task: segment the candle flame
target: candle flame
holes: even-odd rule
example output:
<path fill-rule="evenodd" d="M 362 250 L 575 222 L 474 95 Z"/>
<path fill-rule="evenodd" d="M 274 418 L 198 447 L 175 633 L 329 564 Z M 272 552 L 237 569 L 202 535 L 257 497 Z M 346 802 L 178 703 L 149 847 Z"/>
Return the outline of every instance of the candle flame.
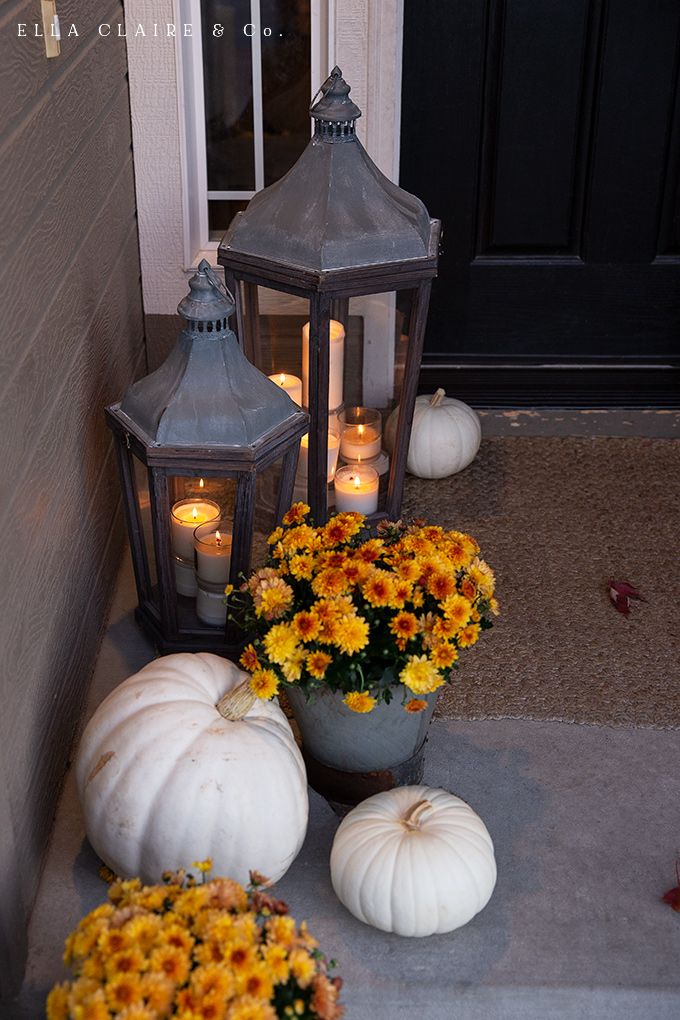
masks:
<path fill-rule="evenodd" d="M 201 478 L 199 480 L 199 488 L 203 489 L 205 485 L 204 480 L 205 479 Z"/>
<path fill-rule="evenodd" d="M 198 513 L 197 508 L 195 505 L 192 509 L 192 519 L 195 520 L 198 518 Z"/>
<path fill-rule="evenodd" d="M 216 530 L 215 534 L 216 544 L 219 547 L 222 543 L 222 539 L 219 530 Z"/>
<path fill-rule="evenodd" d="M 358 490 L 360 487 L 361 481 L 360 476 L 356 475 L 353 480 L 355 489 Z"/>
<path fill-rule="evenodd" d="M 363 437 L 364 431 L 364 425 L 359 423 L 358 428 L 358 433 L 359 437 Z"/>
<path fill-rule="evenodd" d="M 281 373 L 279 377 L 279 385 L 283 387 L 285 383 L 285 373 Z"/>

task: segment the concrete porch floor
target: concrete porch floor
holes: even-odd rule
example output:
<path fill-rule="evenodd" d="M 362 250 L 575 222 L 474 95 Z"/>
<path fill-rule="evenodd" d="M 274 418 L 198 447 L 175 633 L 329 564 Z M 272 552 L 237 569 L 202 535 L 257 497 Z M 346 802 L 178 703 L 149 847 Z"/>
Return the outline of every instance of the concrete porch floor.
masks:
<path fill-rule="evenodd" d="M 323 799 L 312 793 L 309 833 L 301 854 L 276 889 L 298 920 L 305 918 L 327 952 L 338 959 L 348 1020 L 397 1020 L 419 1014 L 427 1020 L 615 1020 L 670 1020 L 680 1016 L 680 917 L 659 900 L 674 883 L 674 860 L 680 848 L 680 739 L 677 731 L 596 727 L 525 721 L 451 722 L 435 721 L 428 746 L 425 782 L 449 789 L 465 799 L 483 817 L 495 842 L 499 873 L 497 888 L 487 908 L 467 926 L 447 936 L 412 941 L 374 931 L 354 920 L 333 897 L 327 861 L 338 820 Z M 44 1015 L 45 995 L 54 982 L 67 976 L 60 961 L 63 941 L 82 915 L 104 899 L 107 891 L 98 875 L 99 861 L 86 842 L 72 772 L 68 773 L 30 930 L 30 957 L 24 986 L 16 1004 L 0 1007 L 3 1020 L 34 1020 Z M 130 564 L 123 563 L 91 690 L 88 717 L 110 690 L 153 658 L 153 650 L 131 618 L 135 600 Z M 576 434 L 678 435 L 679 412 L 643 422 L 663 432 L 642 430 L 643 412 L 609 412 L 604 432 L 581 428 L 579 417 L 567 425 Z M 540 412 L 543 421 L 489 411 L 484 434 L 556 434 L 555 413 Z"/>

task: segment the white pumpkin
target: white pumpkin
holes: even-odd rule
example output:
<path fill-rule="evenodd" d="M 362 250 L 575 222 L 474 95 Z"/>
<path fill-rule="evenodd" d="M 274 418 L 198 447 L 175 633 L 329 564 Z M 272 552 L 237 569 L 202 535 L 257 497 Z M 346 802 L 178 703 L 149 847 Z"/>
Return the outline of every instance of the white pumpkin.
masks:
<path fill-rule="evenodd" d="M 146 883 L 159 882 L 164 869 L 190 868 L 194 861 L 213 858 L 212 873 L 247 883 L 250 868 L 276 880 L 284 874 L 300 850 L 305 837 L 308 815 L 308 799 L 305 767 L 286 717 L 276 703 L 253 699 L 245 674 L 226 659 L 206 653 L 180 653 L 156 659 L 113 691 L 99 707 L 84 731 L 76 762 L 76 779 L 88 837 L 95 851 L 114 872 L 123 877 L 140 876 Z"/>
<path fill-rule="evenodd" d="M 494 888 L 497 874 L 492 840 L 482 820 L 464 801 L 446 791 L 422 786 L 400 787 L 369 797 L 350 812 L 339 826 L 332 847 L 330 864 L 332 885 L 340 901 L 358 920 L 381 930 L 405 936 L 419 937 L 449 932 L 467 923 L 486 905 Z"/>
<path fill-rule="evenodd" d="M 462 470 L 470 464 L 477 454 L 481 441 L 481 425 L 477 413 L 462 401 L 446 396 L 444 389 L 438 389 L 434 395 L 423 395 L 416 398 L 406 469 L 415 476 L 428 479 L 437 479 L 446 477 Z M 388 419 L 385 430 L 385 442 L 389 452 L 393 452 L 399 410 L 397 406 Z"/>

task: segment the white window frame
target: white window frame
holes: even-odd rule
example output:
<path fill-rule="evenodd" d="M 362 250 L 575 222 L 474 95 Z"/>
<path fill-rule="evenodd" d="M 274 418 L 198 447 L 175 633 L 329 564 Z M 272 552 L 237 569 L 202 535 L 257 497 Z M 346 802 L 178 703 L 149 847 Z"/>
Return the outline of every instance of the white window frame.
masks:
<path fill-rule="evenodd" d="M 255 190 L 209 190 L 207 178 L 207 156 L 202 49 L 201 12 L 199 0 L 175 0 L 178 23 L 191 23 L 194 28 L 190 37 L 178 36 L 176 48 L 183 158 L 184 270 L 191 271 L 203 257 L 215 265 L 218 242 L 210 239 L 208 205 L 209 200 L 247 200 L 264 187 L 264 143 L 262 117 L 262 75 L 261 52 L 262 28 L 259 0 L 250 0 L 250 22 L 254 27 L 252 38 L 252 68 Z M 311 71 L 312 95 L 325 75 L 328 62 L 329 0 L 311 0 Z"/>

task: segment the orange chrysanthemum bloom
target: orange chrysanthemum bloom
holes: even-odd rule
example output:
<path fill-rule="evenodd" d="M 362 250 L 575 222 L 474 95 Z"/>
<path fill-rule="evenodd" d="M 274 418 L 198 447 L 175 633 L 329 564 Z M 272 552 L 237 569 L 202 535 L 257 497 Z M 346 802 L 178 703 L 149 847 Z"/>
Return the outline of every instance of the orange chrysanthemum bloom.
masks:
<path fill-rule="evenodd" d="M 347 558 L 347 553 L 340 550 L 333 550 L 319 555 L 319 565 L 323 568 L 333 567 L 336 568 L 343 568 Z"/>
<path fill-rule="evenodd" d="M 430 652 L 430 657 L 433 664 L 439 669 L 449 669 L 458 658 L 456 647 L 446 642 L 437 642 L 432 648 Z"/>
<path fill-rule="evenodd" d="M 310 512 L 310 507 L 306 504 L 302 502 L 298 502 L 293 504 L 283 517 L 283 524 L 288 525 L 301 524 Z"/>
<path fill-rule="evenodd" d="M 141 992 L 150 1009 L 160 1016 L 164 1016 L 170 1012 L 174 990 L 174 983 L 163 975 L 155 973 L 147 973 L 141 977 Z"/>
<path fill-rule="evenodd" d="M 314 528 L 306 524 L 300 524 L 287 532 L 283 537 L 281 541 L 284 548 L 287 552 L 302 550 L 311 551 L 319 547 L 319 541 L 317 533 Z"/>
<path fill-rule="evenodd" d="M 417 713 L 425 710 L 428 706 L 427 701 L 422 699 L 411 699 L 404 706 L 405 710 L 410 713 Z"/>
<path fill-rule="evenodd" d="M 475 585 L 469 577 L 464 577 L 460 584 L 460 591 L 462 595 L 472 602 L 477 597 L 477 590 Z"/>
<path fill-rule="evenodd" d="M 342 594 L 347 590 L 349 585 L 348 580 L 343 570 L 339 568 L 330 568 L 322 570 L 312 582 L 312 590 L 317 596 L 330 597 Z"/>
<path fill-rule="evenodd" d="M 124 974 L 109 980 L 106 986 L 106 998 L 110 1008 L 117 1012 L 122 1010 L 126 1007 L 142 1002 L 140 977 L 135 974 Z"/>
<path fill-rule="evenodd" d="M 441 606 L 446 618 L 454 624 L 459 629 L 463 628 L 470 619 L 472 608 L 471 602 L 459 594 L 454 594 L 445 600 Z"/>
<path fill-rule="evenodd" d="M 442 639 L 448 639 L 453 637 L 457 633 L 458 627 L 455 622 L 447 618 L 438 618 L 435 622 L 432 629 L 433 634 Z"/>
<path fill-rule="evenodd" d="M 478 624 L 470 624 L 462 629 L 458 634 L 456 639 L 459 647 L 464 648 L 474 645 L 478 640 L 480 632 L 480 628 Z"/>
<path fill-rule="evenodd" d="M 307 611 L 301 611 L 295 615 L 292 622 L 295 631 L 300 640 L 304 642 L 308 642 L 313 640 L 317 637 L 320 627 L 320 622 L 318 617 L 315 613 Z"/>
<path fill-rule="evenodd" d="M 332 661 L 331 656 L 324 652 L 320 651 L 309 653 L 305 661 L 306 669 L 311 675 L 317 679 L 322 679 L 328 666 Z"/>
<path fill-rule="evenodd" d="M 342 568 L 349 585 L 360 585 L 366 578 L 370 571 L 369 565 L 359 559 L 347 559 Z"/>
<path fill-rule="evenodd" d="M 357 548 L 354 555 L 360 560 L 366 563 L 372 563 L 380 557 L 384 550 L 384 542 L 380 539 L 370 539 Z"/>
<path fill-rule="evenodd" d="M 420 631 L 419 623 L 415 615 L 409 612 L 399 612 L 392 620 L 390 624 L 390 631 L 397 637 L 407 641 L 414 637 Z"/>
<path fill-rule="evenodd" d="M 411 583 L 407 581 L 397 579 L 394 583 L 394 599 L 393 604 L 398 608 L 402 608 L 407 601 L 411 598 L 413 587 Z"/>
<path fill-rule="evenodd" d="M 349 524 L 338 516 L 330 519 L 323 529 L 322 535 L 324 543 L 331 546 L 336 546 L 342 544 L 348 540 L 351 534 L 351 528 Z"/>
<path fill-rule="evenodd" d="M 253 644 L 248 644 L 241 655 L 239 662 L 247 672 L 253 672 L 260 667 L 259 659 Z"/>
<path fill-rule="evenodd" d="M 187 978 L 190 967 L 190 959 L 188 954 L 175 946 L 166 945 L 160 947 L 152 952 L 150 960 L 151 970 L 164 976 L 177 984 L 183 983 Z"/>
<path fill-rule="evenodd" d="M 401 559 L 396 562 L 395 567 L 395 572 L 400 579 L 410 582 L 415 582 L 420 576 L 420 567 L 416 560 L 412 559 Z"/>
<path fill-rule="evenodd" d="M 385 571 L 376 568 L 362 585 L 362 593 L 365 599 L 374 607 L 380 607 L 392 605 L 395 595 L 395 588 L 393 578 Z"/>
<path fill-rule="evenodd" d="M 428 591 L 437 599 L 441 601 L 453 594 L 456 590 L 456 583 L 454 575 L 436 571 L 429 576 L 427 583 Z"/>

